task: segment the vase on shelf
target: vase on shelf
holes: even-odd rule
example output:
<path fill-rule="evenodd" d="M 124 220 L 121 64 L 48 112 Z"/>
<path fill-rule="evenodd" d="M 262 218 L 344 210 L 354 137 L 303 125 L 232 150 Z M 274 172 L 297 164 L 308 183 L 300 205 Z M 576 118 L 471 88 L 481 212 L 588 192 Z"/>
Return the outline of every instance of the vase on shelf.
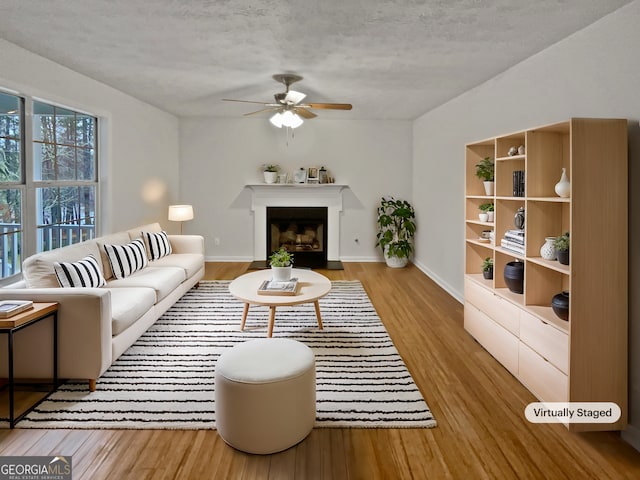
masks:
<path fill-rule="evenodd" d="M 555 251 L 556 257 L 559 263 L 565 265 L 569 265 L 570 263 L 569 249 L 565 249 L 561 250 L 556 249 Z"/>
<path fill-rule="evenodd" d="M 561 177 L 559 181 L 555 186 L 555 191 L 557 195 L 563 198 L 568 198 L 570 195 L 570 183 L 567 177 L 566 172 L 566 168 L 562 168 L 562 172 Z"/>
<path fill-rule="evenodd" d="M 545 243 L 541 246 L 540 250 L 540 254 L 543 259 L 548 260 L 556 260 L 556 252 L 555 248 L 554 243 L 556 237 L 545 237 Z"/>
<path fill-rule="evenodd" d="M 565 320 L 569 319 L 569 291 L 564 291 L 557 294 L 552 298 L 551 305 L 554 312 L 560 319 Z"/>
<path fill-rule="evenodd" d="M 523 293 L 524 275 L 524 262 L 517 261 L 513 261 L 505 264 L 504 273 L 504 277 L 505 283 L 509 290 L 514 293 L 521 294 Z"/>
<path fill-rule="evenodd" d="M 493 196 L 494 192 L 494 181 L 484 181 L 483 184 L 484 184 L 485 194 L 488 196 Z"/>

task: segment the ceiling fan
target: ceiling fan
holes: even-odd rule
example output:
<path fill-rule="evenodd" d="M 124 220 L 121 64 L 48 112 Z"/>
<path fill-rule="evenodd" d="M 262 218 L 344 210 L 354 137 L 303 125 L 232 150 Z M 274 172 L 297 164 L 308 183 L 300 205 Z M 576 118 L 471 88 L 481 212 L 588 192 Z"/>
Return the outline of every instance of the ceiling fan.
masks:
<path fill-rule="evenodd" d="M 273 79 L 285 85 L 285 92 L 274 94 L 275 103 L 269 103 L 254 101 L 230 99 L 222 99 L 225 101 L 259 104 L 265 106 L 262 109 L 244 114 L 246 116 L 258 114 L 264 112 L 274 112 L 274 115 L 270 118 L 270 122 L 279 128 L 283 126 L 292 128 L 296 128 L 302 124 L 304 119 L 311 119 L 317 116 L 311 109 L 323 109 L 352 110 L 352 104 L 336 103 L 301 103 L 306 96 L 304 93 L 298 92 L 290 89 L 290 85 L 303 79 L 303 77 L 295 74 L 275 74 Z"/>

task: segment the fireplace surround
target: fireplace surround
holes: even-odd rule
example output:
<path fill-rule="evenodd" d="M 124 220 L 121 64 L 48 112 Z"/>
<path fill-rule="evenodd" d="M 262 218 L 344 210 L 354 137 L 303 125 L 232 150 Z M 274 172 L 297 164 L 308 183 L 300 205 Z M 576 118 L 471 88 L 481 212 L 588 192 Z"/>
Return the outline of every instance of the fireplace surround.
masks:
<path fill-rule="evenodd" d="M 326 264 L 325 268 L 341 268 L 340 255 L 340 214 L 343 208 L 342 192 L 348 186 L 335 184 L 317 184 L 313 185 L 299 184 L 258 184 L 246 186 L 252 190 L 252 203 L 251 207 L 254 219 L 254 258 L 253 267 L 258 268 L 266 266 L 269 253 L 268 234 L 271 235 L 271 227 L 268 223 L 267 207 L 276 207 L 280 208 L 291 207 L 295 208 L 304 207 L 321 207 L 326 213 L 326 221 L 321 234 Z M 297 255 L 295 251 L 296 266 L 324 267 L 321 265 L 304 265 L 306 255 Z M 300 237 L 301 245 L 304 238 Z M 316 237 L 320 234 L 316 230 Z"/>

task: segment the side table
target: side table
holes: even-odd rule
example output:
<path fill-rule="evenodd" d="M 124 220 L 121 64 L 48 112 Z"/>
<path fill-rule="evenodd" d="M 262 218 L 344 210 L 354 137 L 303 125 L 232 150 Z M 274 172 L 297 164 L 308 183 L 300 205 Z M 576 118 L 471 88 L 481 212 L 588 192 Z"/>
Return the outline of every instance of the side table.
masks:
<path fill-rule="evenodd" d="M 8 420 L 12 430 L 16 423 L 27 415 L 52 393 L 58 388 L 58 303 L 39 303 L 33 302 L 33 308 L 8 318 L 0 319 L 0 333 L 7 335 L 8 345 L 8 371 L 9 377 L 8 381 L 9 395 L 9 418 L 0 418 L 0 420 Z M 19 415 L 15 417 L 15 389 L 16 385 L 14 377 L 14 334 L 21 330 L 37 323 L 51 316 L 53 323 L 53 380 L 51 390 L 42 398 Z"/>

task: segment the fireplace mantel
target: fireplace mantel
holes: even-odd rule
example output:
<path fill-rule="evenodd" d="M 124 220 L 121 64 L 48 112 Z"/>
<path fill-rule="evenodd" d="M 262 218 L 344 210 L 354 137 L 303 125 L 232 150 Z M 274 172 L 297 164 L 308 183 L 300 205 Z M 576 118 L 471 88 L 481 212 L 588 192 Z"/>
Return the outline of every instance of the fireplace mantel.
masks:
<path fill-rule="evenodd" d="M 266 248 L 267 222 L 267 217 L 266 213 L 267 207 L 293 207 L 297 206 L 320 207 L 327 207 L 327 260 L 332 261 L 340 261 L 340 213 L 343 208 L 342 192 L 349 185 L 335 184 L 249 184 L 245 186 L 252 191 L 252 204 L 251 208 L 254 213 L 254 260 L 261 261 L 266 260 L 267 256 Z"/>

